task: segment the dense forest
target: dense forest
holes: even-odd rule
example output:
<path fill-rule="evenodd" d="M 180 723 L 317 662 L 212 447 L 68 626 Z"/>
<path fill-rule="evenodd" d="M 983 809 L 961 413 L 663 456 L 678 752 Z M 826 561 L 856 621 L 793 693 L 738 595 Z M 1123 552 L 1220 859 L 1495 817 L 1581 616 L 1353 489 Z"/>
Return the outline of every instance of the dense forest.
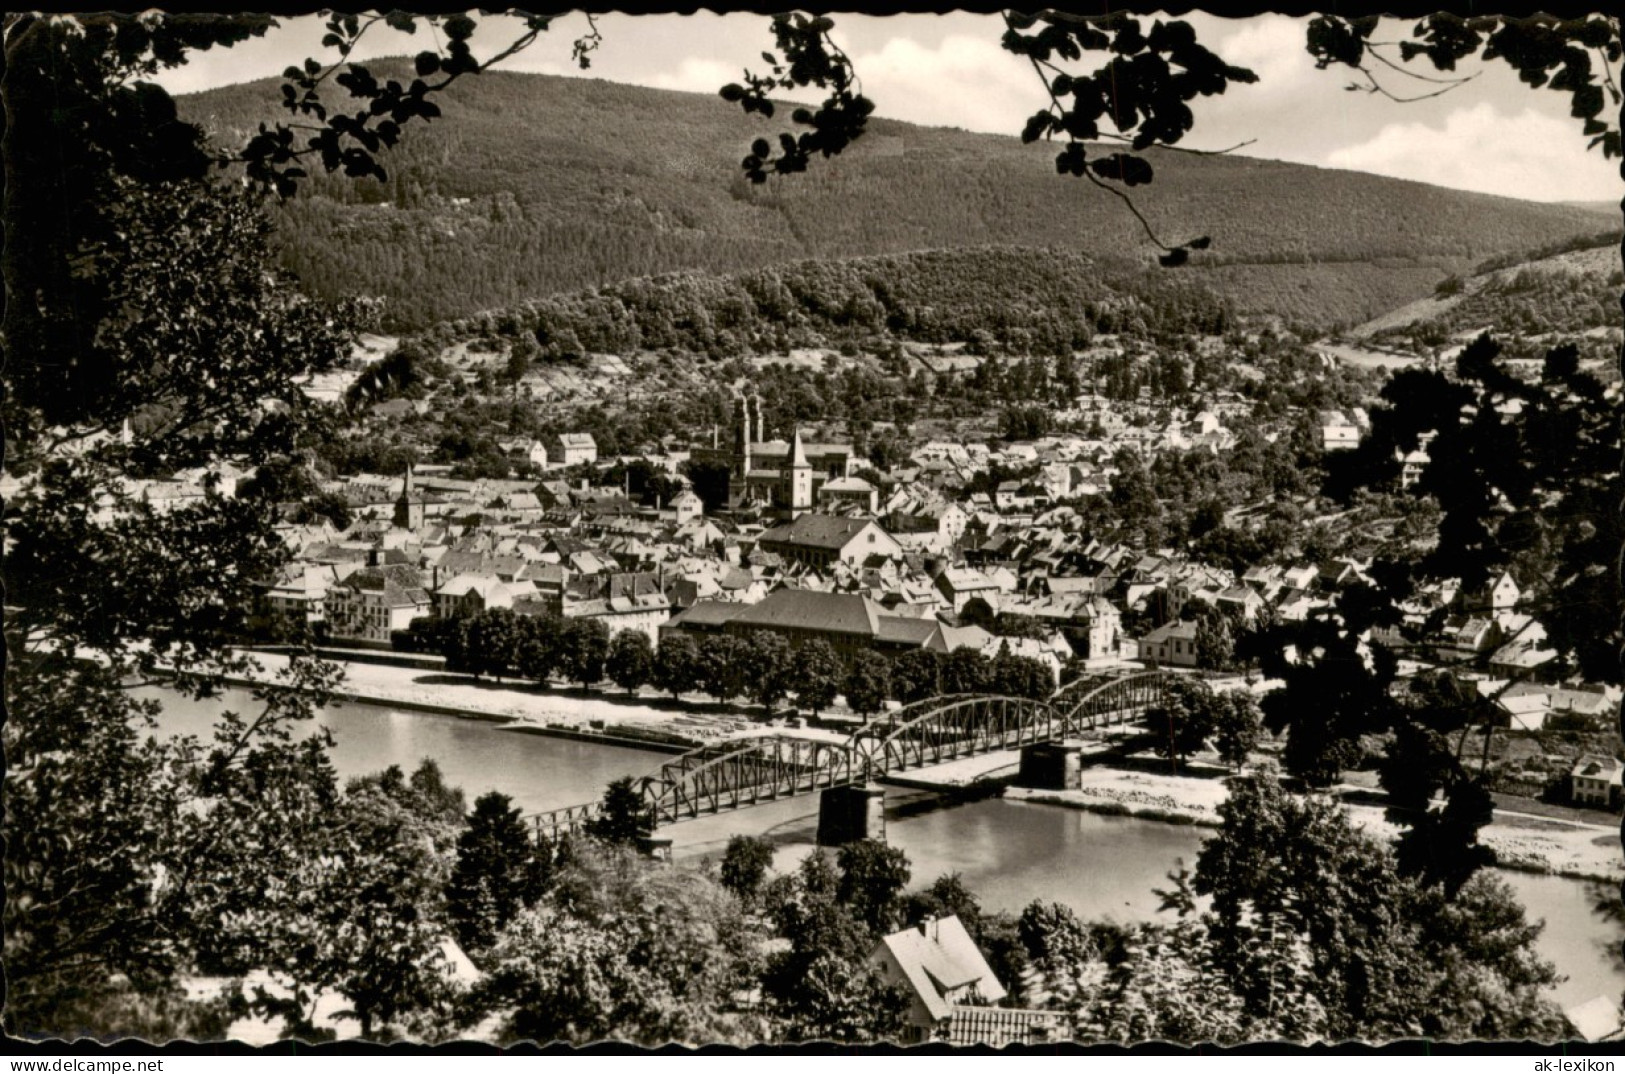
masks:
<path fill-rule="evenodd" d="M 837 258 L 992 243 L 1053 246 L 1150 264 L 1152 253 L 1134 220 L 1113 198 L 1056 177 L 1050 148 L 1005 137 L 879 121 L 851 150 L 804 175 L 755 187 L 739 175 L 738 160 L 763 127 L 716 97 L 652 90 L 594 80 L 496 72 L 458 86 L 440 102 L 445 120 L 413 129 L 388 159 L 389 181 L 314 175 L 276 215 L 283 262 L 320 296 L 363 291 L 391 299 L 391 326 L 402 331 L 549 294 L 682 269 L 733 272 L 807 258 Z M 1527 203 L 1366 175 L 1239 157 L 1202 157 L 1152 152 L 1156 180 L 1136 196 L 1151 224 L 1173 241 L 1211 235 L 1212 248 L 1194 258 L 1189 274 L 1232 297 L 1247 311 L 1282 313 L 1315 325 L 1356 323 L 1426 294 L 1439 279 L 1495 256 L 1597 231 L 1613 222 L 1593 208 Z M 263 80 L 180 99 L 181 111 L 227 144 L 243 140 L 263 120 L 276 118 L 276 85 Z M 404 60 L 374 64 L 378 77 L 409 78 Z"/>
<path fill-rule="evenodd" d="M 1372 339 L 1437 347 L 1452 337 L 1489 330 L 1505 341 L 1509 357 L 1536 357 L 1545 347 L 1529 337 L 1589 335 L 1582 345 L 1582 357 L 1613 358 L 1618 352 L 1618 333 L 1623 324 L 1619 297 L 1625 281 L 1617 242 L 1607 247 L 1578 251 L 1494 269 L 1464 280 L 1451 276 L 1437 286 L 1437 304 L 1421 304 L 1413 311 L 1401 310 L 1377 324 Z M 1601 329 L 1613 329 L 1611 340 L 1601 333 Z"/>
<path fill-rule="evenodd" d="M 1185 276 L 1160 271 L 1107 269 L 1078 251 L 984 247 L 832 261 L 801 261 L 728 276 L 693 272 L 638 279 L 544 298 L 435 327 L 426 338 L 442 344 L 474 339 L 520 339 L 529 332 L 551 356 L 567 359 L 582 353 L 670 349 L 719 356 L 886 338 L 936 344 L 965 343 L 1023 353 L 1064 353 L 1088 343 L 1098 333 L 1146 336 L 1187 333 L 1222 334 L 1234 319 L 1230 303 Z"/>

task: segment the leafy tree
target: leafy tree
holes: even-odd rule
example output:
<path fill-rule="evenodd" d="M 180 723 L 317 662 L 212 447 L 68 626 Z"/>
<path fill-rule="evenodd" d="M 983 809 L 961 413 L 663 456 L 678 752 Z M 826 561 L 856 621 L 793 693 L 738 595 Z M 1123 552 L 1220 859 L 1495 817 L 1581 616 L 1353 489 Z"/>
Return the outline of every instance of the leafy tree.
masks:
<path fill-rule="evenodd" d="M 607 843 L 635 845 L 652 833 L 654 825 L 652 815 L 639 788 L 632 777 L 624 777 L 610 783 L 604 794 L 598 815 L 588 823 L 587 830 L 590 835 Z"/>
<path fill-rule="evenodd" d="M 560 671 L 586 687 L 603 680 L 610 642 L 608 625 L 601 619 L 585 618 L 564 620 L 560 641 Z"/>
<path fill-rule="evenodd" d="M 319 493 L 309 499 L 299 517 L 306 521 L 326 520 L 336 531 L 343 532 L 350 528 L 354 520 L 348 504 L 341 495 L 333 493 Z"/>
<path fill-rule="evenodd" d="M 1198 667 L 1214 670 L 1228 670 L 1233 666 L 1235 654 L 1234 630 L 1224 613 L 1216 612 L 1201 617 L 1198 621 L 1195 643 Z"/>
<path fill-rule="evenodd" d="M 495 791 L 478 798 L 457 843 L 457 859 L 446 888 L 448 918 L 458 941 L 466 951 L 477 953 L 486 950 L 521 908 L 532 906 L 546 889 L 550 861 L 546 849 L 534 846 L 518 809 L 512 806 L 510 798 Z"/>
<path fill-rule="evenodd" d="M 1552 968 L 1522 950 L 1518 960 L 1483 965 L 1484 977 L 1466 988 L 1456 969 L 1485 935 L 1529 937 L 1521 912 L 1506 893 L 1464 887 L 1477 906 L 1452 910 L 1441 889 L 1421 887 L 1401 875 L 1392 854 L 1354 829 L 1336 803 L 1316 797 L 1299 800 L 1283 792 L 1271 775 L 1232 779 L 1219 836 L 1205 844 L 1197 862 L 1194 889 L 1213 898 L 1209 934 L 1219 958 L 1237 966 L 1232 984 L 1249 1012 L 1267 1011 L 1282 989 L 1307 991 L 1325 1016 L 1325 1033 L 1336 1038 L 1389 1039 L 1421 1033 L 1467 1037 L 1486 1024 L 1540 1026 L 1552 1033 L 1563 1020 L 1531 982 L 1552 977 Z M 1270 965 L 1302 965 L 1290 980 L 1245 969 L 1246 954 L 1278 945 L 1297 953 L 1270 955 Z"/>
<path fill-rule="evenodd" d="M 548 895 L 513 921 L 489 954 L 490 971 L 473 1008 L 474 1017 L 498 1010 L 504 1040 L 586 1044 L 617 1038 L 645 1046 L 722 1042 L 745 1046 L 765 1039 L 769 1027 L 758 1017 L 739 1010 L 734 996 L 750 987 L 758 971 L 759 929 L 741 915 L 738 901 L 711 876 L 650 862 L 624 848 L 577 847 Z"/>
<path fill-rule="evenodd" d="M 1241 690 L 1232 690 L 1215 694 L 1212 741 L 1221 759 L 1239 770 L 1259 743 L 1262 736 L 1261 714 L 1257 703 L 1251 694 Z"/>
<path fill-rule="evenodd" d="M 945 692 L 941 682 L 943 660 L 940 654 L 932 650 L 919 649 L 906 651 L 892 662 L 891 673 L 892 692 L 895 699 L 905 704 L 921 701 Z"/>
<path fill-rule="evenodd" d="M 754 900 L 773 861 L 773 846 L 767 839 L 745 835 L 735 835 L 730 838 L 721 863 L 719 879 L 723 886 L 734 893 L 743 902 L 749 903 Z"/>
<path fill-rule="evenodd" d="M 828 643 L 819 638 L 804 644 L 796 653 L 789 674 L 799 704 L 808 707 L 816 714 L 833 703 L 840 688 L 842 675 L 845 669 L 840 658 Z"/>
<path fill-rule="evenodd" d="M 1314 786 L 1328 786 L 1361 759 L 1360 735 L 1380 733 L 1392 725 L 1392 702 L 1388 689 L 1397 665 L 1378 648 L 1372 666 L 1368 667 L 1359 640 L 1331 616 L 1313 616 L 1303 624 L 1283 624 L 1262 632 L 1253 640 L 1264 675 L 1282 680 L 1282 688 L 1273 691 L 1262 700 L 1265 726 L 1273 733 L 1286 735 L 1283 759 L 1287 771 Z M 1302 708 L 1306 704 L 1315 707 L 1312 719 Z"/>
<path fill-rule="evenodd" d="M 1093 954 L 1094 947 L 1087 930 L 1071 908 L 1059 903 L 1036 900 L 1023 909 L 1018 921 L 1019 935 L 1033 961 L 1041 965 L 1075 969 Z"/>
<path fill-rule="evenodd" d="M 402 784 L 355 782 L 347 789 L 340 817 L 339 855 L 321 859 L 333 866 L 310 893 L 308 946 L 292 945 L 292 959 L 275 959 L 294 979 L 318 989 L 330 987 L 346 997 L 364 1038 L 373 1038 L 376 1029 L 416 1009 L 445 1002 L 449 988 L 445 964 L 439 946 L 444 933 L 440 894 L 447 877 L 449 856 L 422 827 L 421 799 L 402 791 Z"/>
<path fill-rule="evenodd" d="M 162 904 L 153 905 L 164 850 L 187 795 L 180 759 L 156 740 L 143 741 L 137 729 L 140 719 L 153 720 L 155 706 L 138 704 L 121 690 L 110 673 L 86 670 L 65 679 L 13 672 L 7 676 L 9 720 L 5 723 L 7 848 L 4 952 L 8 987 L 7 1028 L 10 1032 L 52 1032 L 58 1004 L 80 1004 L 118 992 L 103 981 L 113 973 L 126 977 L 137 991 L 154 992 L 171 982 L 182 954 L 163 929 Z M 82 1023 L 92 1033 L 104 1027 Z"/>
<path fill-rule="evenodd" d="M 564 623 L 560 618 L 551 615 L 535 616 L 527 615 L 513 619 L 515 631 L 513 661 L 515 671 L 523 677 L 545 685 L 556 672 L 561 670 L 565 658 L 564 643 Z"/>
<path fill-rule="evenodd" d="M 654 681 L 661 689 L 670 693 L 675 700 L 681 693 L 693 690 L 698 686 L 697 675 L 699 663 L 698 645 L 693 637 L 680 631 L 671 631 L 662 636 L 656 654 L 654 673 Z"/>
<path fill-rule="evenodd" d="M 947 694 L 984 693 L 989 687 L 990 662 L 979 650 L 968 648 L 959 648 L 947 654 L 941 665 L 941 690 Z"/>
<path fill-rule="evenodd" d="M 198 968 L 271 969 L 305 994 L 341 991 L 367 1034 L 408 1013 L 439 986 L 433 960 L 443 850 L 428 791 L 397 779 L 337 788 L 322 735 L 298 740 L 292 732 L 328 695 L 336 674 L 301 655 L 281 683 L 256 690 L 258 712 L 224 714 L 209 745 L 143 736 L 154 709 L 128 695 L 162 668 L 183 695 L 203 699 L 253 661 L 226 648 L 243 633 L 256 584 L 285 560 L 262 495 L 225 496 L 219 462 L 274 469 L 297 448 L 313 407 L 299 386 L 307 374 L 337 366 L 368 319 L 362 303 L 328 307 L 302 299 L 275 270 L 262 188 L 210 181 L 216 155 L 151 78 L 200 49 L 236 46 L 276 25 L 266 15 L 173 17 L 113 13 L 81 16 L 15 15 L 5 17 L 8 178 L 4 272 L 8 293 L 32 296 L 5 306 L 7 463 L 31 483 L 8 501 L 6 914 L 7 1028 L 48 1035 L 65 1016 L 92 1034 L 144 1033 L 195 1021 L 174 989 L 177 973 Z M 337 79 L 386 106 L 347 125 L 307 107 L 324 167 L 356 166 L 399 132 L 396 103 L 422 116 L 432 87 L 368 86 L 359 67 Z M 130 481 L 200 467 L 208 494 L 197 504 L 162 514 L 129 490 Z M 255 176 L 288 191 L 302 175 L 290 163 L 306 151 L 269 129 L 244 153 Z M 359 35 L 357 20 L 341 15 L 330 28 L 339 45 Z M 462 35 L 447 49 L 458 74 L 471 69 Z M 342 145 L 365 126 L 370 149 Z"/>
<path fill-rule="evenodd" d="M 713 514 L 727 505 L 729 472 L 726 464 L 690 461 L 684 464 L 684 475 L 689 479 L 692 489 L 702 502 L 706 513 Z"/>
<path fill-rule="evenodd" d="M 761 980 L 768 1008 L 790 1041 L 829 1040 L 847 1044 L 895 1040 L 901 1029 L 909 1000 L 899 987 L 886 985 L 866 963 L 875 937 L 839 895 L 841 878 L 822 851 L 815 851 L 803 860 L 795 875 L 774 879 L 763 892 L 763 901 L 779 935 L 790 942 L 789 950 L 770 957 Z"/>
<path fill-rule="evenodd" d="M 861 651 L 852 658 L 842 691 L 850 708 L 866 717 L 880 711 L 892 689 L 891 678 L 891 664 L 886 658 L 868 651 Z"/>
<path fill-rule="evenodd" d="M 634 693 L 641 687 L 651 681 L 654 671 L 654 652 L 647 635 L 639 630 L 621 630 L 612 638 L 606 660 L 606 670 L 612 681 L 630 693 Z"/>
<path fill-rule="evenodd" d="M 146 740 L 154 706 L 133 702 L 126 691 L 166 667 L 176 688 L 195 699 L 212 693 L 224 675 L 250 672 L 250 660 L 225 648 L 245 631 L 256 583 L 285 560 L 263 498 L 224 496 L 217 462 L 228 455 L 247 467 L 274 464 L 292 450 L 309 407 L 298 380 L 343 359 L 358 323 L 359 307 L 328 308 L 303 300 L 273 272 L 262 205 L 254 194 L 204 182 L 205 155 L 195 129 L 176 122 L 169 98 L 120 81 L 155 39 L 182 53 L 206 40 L 225 45 L 251 36 L 250 23 L 115 33 L 130 17 L 95 20 L 82 33 L 66 19 L 7 18 L 8 153 L 35 166 L 7 190 L 7 290 L 36 300 L 6 304 L 5 412 L 8 460 L 30 479 L 7 503 L 7 911 L 8 1028 L 50 1034 L 58 1010 L 91 1018 L 78 1027 L 99 1035 L 143 1028 L 92 1021 L 119 1014 L 185 1019 L 168 1002 L 177 974 L 200 964 L 240 893 L 247 863 L 216 848 L 238 838 L 277 857 L 296 817 L 330 824 L 337 799 L 330 775 L 288 729 L 313 713 L 333 675 L 301 657 L 284 684 L 262 691 L 257 715 L 225 719 L 213 745 Z M 209 493 L 197 504 L 162 514 L 129 490 L 131 480 L 201 466 Z M 70 133 L 58 121 L 63 107 L 78 115 Z"/>
<path fill-rule="evenodd" d="M 701 637 L 697 651 L 699 663 L 696 686 L 724 703 L 745 692 L 747 684 L 746 671 L 748 659 L 749 642 L 729 634 L 717 634 Z"/>
<path fill-rule="evenodd" d="M 1010 653 L 1007 646 L 1003 646 L 1000 651 L 988 664 L 987 688 L 993 692 L 1038 700 L 1046 698 L 1055 690 L 1055 679 L 1049 667 L 1035 658 Z"/>
<path fill-rule="evenodd" d="M 308 500 L 319 494 L 319 486 L 302 460 L 280 455 L 268 460 L 257 469 L 252 477 L 238 483 L 236 495 L 246 497 L 257 497 L 271 503 L 276 503 Z"/>
<path fill-rule="evenodd" d="M 1176 765 L 1191 753 L 1201 750 L 1215 729 L 1216 700 L 1212 690 L 1200 680 L 1181 677 L 1167 684 L 1162 702 L 1147 711 L 1146 722 L 1156 733 L 1159 751 Z"/>
<path fill-rule="evenodd" d="M 770 713 L 775 704 L 784 699 L 789 691 L 792 668 L 789 644 L 781 635 L 766 631 L 756 631 L 747 638 L 743 653 L 746 682 L 750 697 Z"/>
<path fill-rule="evenodd" d="M 912 927 L 929 919 L 956 916 L 974 941 L 981 941 L 983 914 L 979 899 L 966 887 L 959 873 L 950 873 L 937 877 L 931 885 L 921 891 L 909 893 L 903 900 L 900 915 L 905 924 Z"/>
<path fill-rule="evenodd" d="M 847 844 L 840 849 L 837 860 L 840 871 L 837 898 L 856 918 L 877 935 L 890 931 L 896 923 L 899 897 L 908 883 L 910 868 L 905 852 L 879 841 L 866 839 Z"/>

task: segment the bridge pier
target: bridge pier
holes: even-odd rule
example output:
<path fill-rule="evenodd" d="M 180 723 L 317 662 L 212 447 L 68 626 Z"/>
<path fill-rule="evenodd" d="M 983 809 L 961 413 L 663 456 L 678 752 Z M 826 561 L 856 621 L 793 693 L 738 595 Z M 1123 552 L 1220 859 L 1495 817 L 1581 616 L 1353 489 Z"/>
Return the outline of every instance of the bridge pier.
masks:
<path fill-rule="evenodd" d="M 821 791 L 817 840 L 820 846 L 835 847 L 867 839 L 885 841 L 884 789 L 869 784 L 832 787 Z"/>
<path fill-rule="evenodd" d="M 1071 790 L 1081 787 L 1081 746 L 1059 742 L 1042 742 L 1023 747 L 1020 756 L 1020 766 L 1017 781 L 1023 787 L 1047 790 Z"/>
<path fill-rule="evenodd" d="M 652 835 L 643 837 L 638 840 L 639 849 L 647 856 L 663 863 L 670 864 L 672 860 L 672 852 L 673 842 L 672 838 Z"/>

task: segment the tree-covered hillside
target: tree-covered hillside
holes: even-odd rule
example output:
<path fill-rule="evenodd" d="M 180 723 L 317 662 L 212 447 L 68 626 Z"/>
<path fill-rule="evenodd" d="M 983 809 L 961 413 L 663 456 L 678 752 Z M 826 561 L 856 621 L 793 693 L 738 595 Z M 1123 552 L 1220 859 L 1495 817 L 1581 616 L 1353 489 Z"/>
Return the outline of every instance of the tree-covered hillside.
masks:
<path fill-rule="evenodd" d="M 1380 342 L 1416 348 L 1434 346 L 1489 330 L 1504 342 L 1505 353 L 1513 357 L 1537 357 L 1554 341 L 1578 342 L 1584 357 L 1615 357 L 1623 326 L 1619 295 L 1625 282 L 1617 240 L 1604 245 L 1492 268 L 1464 278 L 1450 277 L 1438 284 L 1435 294 L 1359 327 L 1352 334 Z"/>
<path fill-rule="evenodd" d="M 890 339 L 934 343 L 983 343 L 1019 353 L 1069 353 L 1099 333 L 1155 334 L 1223 332 L 1234 316 L 1230 303 L 1184 273 L 1105 267 L 1077 251 L 1012 247 L 980 247 L 829 261 L 806 260 L 729 275 L 694 272 L 664 274 L 539 299 L 441 325 L 430 334 L 438 344 L 485 338 L 521 339 L 529 333 L 556 359 L 588 352 L 624 353 L 666 349 L 717 356 Z"/>
<path fill-rule="evenodd" d="M 411 130 L 388 160 L 389 182 L 316 175 L 279 214 L 284 262 L 323 296 L 362 292 L 389 297 L 393 327 L 407 329 L 548 294 L 681 269 L 731 272 L 805 258 L 837 258 L 990 243 L 1068 247 L 1104 257 L 1152 260 L 1136 223 L 1111 197 L 1055 173 L 1052 148 L 1004 137 L 878 121 L 851 150 L 809 173 L 755 187 L 741 177 L 737 161 L 767 126 L 717 98 L 588 80 L 494 71 L 460 84 L 439 101 L 445 118 Z M 1136 196 L 1150 222 L 1170 240 L 1210 234 L 1213 248 L 1195 257 L 1188 274 L 1233 297 L 1243 309 L 1282 313 L 1313 324 L 1355 323 L 1427 294 L 1437 279 L 1499 254 L 1590 233 L 1612 223 L 1592 208 L 1533 204 L 1377 177 L 1245 158 L 1151 154 L 1157 177 Z M 182 112 L 231 145 L 276 114 L 277 84 L 263 80 L 181 99 Z M 410 78 L 404 63 L 374 63 L 378 77 Z"/>

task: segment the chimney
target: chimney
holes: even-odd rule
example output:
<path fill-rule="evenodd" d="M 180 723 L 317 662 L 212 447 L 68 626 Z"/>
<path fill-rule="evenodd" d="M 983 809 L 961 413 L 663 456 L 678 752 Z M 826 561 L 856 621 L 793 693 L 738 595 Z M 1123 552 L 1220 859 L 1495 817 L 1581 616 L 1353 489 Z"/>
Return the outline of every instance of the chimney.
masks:
<path fill-rule="evenodd" d="M 370 567 L 375 567 L 379 566 L 379 559 L 380 551 L 379 546 L 375 545 L 369 548 L 367 565 Z"/>

